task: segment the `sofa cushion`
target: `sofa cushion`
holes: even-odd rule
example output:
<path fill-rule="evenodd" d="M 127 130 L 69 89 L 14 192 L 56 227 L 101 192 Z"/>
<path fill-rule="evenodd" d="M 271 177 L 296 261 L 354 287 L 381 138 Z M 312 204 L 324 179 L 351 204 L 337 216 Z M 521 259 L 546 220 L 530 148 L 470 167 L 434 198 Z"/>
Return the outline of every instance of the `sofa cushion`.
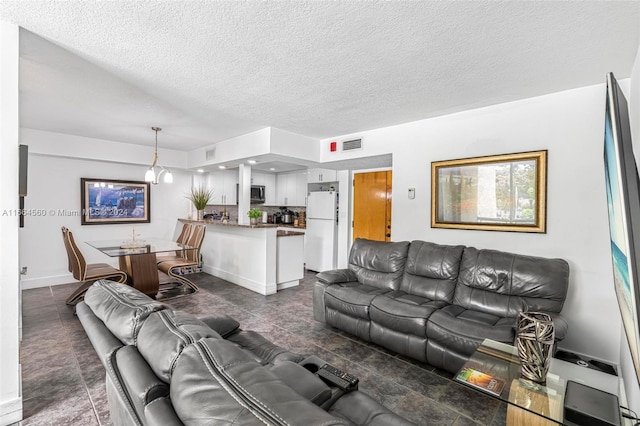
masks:
<path fill-rule="evenodd" d="M 358 238 L 354 242 L 350 251 L 348 268 L 354 272 L 359 282 L 366 285 L 392 290 L 398 290 L 401 281 L 407 257 L 409 242 L 385 242 L 362 239 Z"/>
<path fill-rule="evenodd" d="M 460 353 L 471 355 L 479 345 L 486 338 L 497 341 L 512 344 L 514 340 L 514 329 L 516 318 L 505 318 L 483 312 L 466 309 L 457 305 L 449 305 L 433 313 L 429 319 L 427 326 L 427 337 L 442 343 L 448 348 Z"/>
<path fill-rule="evenodd" d="M 125 344 L 136 344 L 137 335 L 143 323 L 151 313 L 164 309 L 168 306 L 154 300 L 132 287 L 109 280 L 99 280 L 89 287 L 85 295 L 84 301 L 114 335 Z"/>
<path fill-rule="evenodd" d="M 248 354 L 233 343 L 223 339 L 203 339 L 186 348 L 178 360 L 172 377 L 171 388 L 171 399 L 176 413 L 186 425 L 221 424 L 254 425 L 344 425 L 349 424 L 334 417 L 298 394 L 277 377 L 267 368 L 259 364 Z"/>
<path fill-rule="evenodd" d="M 211 329 L 206 324 L 189 313 L 178 311 L 172 311 L 168 309 L 152 313 L 143 324 L 138 334 L 137 344 L 138 350 L 158 377 L 165 382 L 169 383 L 176 360 L 186 346 L 204 337 L 221 338 L 219 334 Z"/>
<path fill-rule="evenodd" d="M 399 291 L 394 291 L 375 297 L 371 303 L 370 312 L 370 317 L 372 321 L 391 329 L 422 337 L 426 336 L 426 329 L 427 319 L 438 309 L 447 305 L 445 301 L 437 301 Z"/>
<path fill-rule="evenodd" d="M 358 318 L 369 319 L 369 308 L 372 300 L 377 296 L 385 293 L 389 291 L 388 289 L 355 283 L 346 283 L 348 284 L 333 285 L 326 288 L 325 293 L 325 301 L 326 307 Z"/>
<path fill-rule="evenodd" d="M 227 339 L 235 344 L 251 353 L 256 361 L 262 364 L 277 364 L 283 361 L 287 361 L 298 362 L 305 358 L 298 354 L 289 351 L 273 343 L 255 331 L 247 330 L 243 330 L 229 336 Z"/>
<path fill-rule="evenodd" d="M 566 296 L 568 286 L 569 268 L 567 262 L 561 259 L 552 259 L 514 254 L 492 250 L 480 250 L 468 246 L 464 251 L 453 303 L 468 309 L 501 317 L 516 317 L 519 312 L 527 310 L 532 311 L 560 312 Z"/>
<path fill-rule="evenodd" d="M 449 246 L 420 241 L 412 241 L 410 246 L 403 276 L 399 289 L 406 293 L 433 300 L 452 302 L 464 246 Z"/>

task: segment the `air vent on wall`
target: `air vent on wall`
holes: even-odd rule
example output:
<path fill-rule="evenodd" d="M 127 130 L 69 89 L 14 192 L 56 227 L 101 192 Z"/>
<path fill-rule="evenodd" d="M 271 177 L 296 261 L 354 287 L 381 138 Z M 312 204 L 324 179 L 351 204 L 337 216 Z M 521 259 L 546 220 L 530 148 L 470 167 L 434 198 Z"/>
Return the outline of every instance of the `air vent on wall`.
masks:
<path fill-rule="evenodd" d="M 345 151 L 358 149 L 362 149 L 362 138 L 357 138 L 359 139 L 355 139 L 344 141 L 342 143 L 342 151 Z"/>
<path fill-rule="evenodd" d="M 213 149 L 207 150 L 206 150 L 205 154 L 206 158 L 207 161 L 215 159 L 215 147 Z"/>

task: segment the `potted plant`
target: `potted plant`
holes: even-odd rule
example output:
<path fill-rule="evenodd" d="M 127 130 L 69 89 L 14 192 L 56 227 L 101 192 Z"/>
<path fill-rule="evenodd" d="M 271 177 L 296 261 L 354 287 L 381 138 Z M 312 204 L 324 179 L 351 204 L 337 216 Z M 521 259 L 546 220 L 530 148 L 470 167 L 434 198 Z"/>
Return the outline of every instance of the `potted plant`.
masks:
<path fill-rule="evenodd" d="M 252 225 L 256 225 L 258 224 L 258 220 L 262 215 L 262 211 L 259 209 L 254 207 L 250 209 L 247 213 L 247 214 L 250 219 L 250 224 Z"/>
<path fill-rule="evenodd" d="M 211 190 L 201 185 L 197 187 L 192 187 L 190 193 L 186 197 L 191 201 L 198 212 L 197 220 L 203 220 L 204 210 L 209 202 L 213 194 L 213 190 Z"/>

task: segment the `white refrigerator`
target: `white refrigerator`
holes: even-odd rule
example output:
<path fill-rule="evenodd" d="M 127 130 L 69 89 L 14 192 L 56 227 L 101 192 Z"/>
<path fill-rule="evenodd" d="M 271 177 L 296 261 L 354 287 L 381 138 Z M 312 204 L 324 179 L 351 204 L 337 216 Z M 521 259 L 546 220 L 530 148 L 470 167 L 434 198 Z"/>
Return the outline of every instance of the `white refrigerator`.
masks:
<path fill-rule="evenodd" d="M 338 201 L 337 192 L 333 191 L 323 191 L 321 192 L 310 192 L 307 199 L 305 245 L 305 251 L 304 256 L 306 269 L 319 272 L 336 268 L 337 248 L 337 234 L 338 226 L 337 219 Z"/>

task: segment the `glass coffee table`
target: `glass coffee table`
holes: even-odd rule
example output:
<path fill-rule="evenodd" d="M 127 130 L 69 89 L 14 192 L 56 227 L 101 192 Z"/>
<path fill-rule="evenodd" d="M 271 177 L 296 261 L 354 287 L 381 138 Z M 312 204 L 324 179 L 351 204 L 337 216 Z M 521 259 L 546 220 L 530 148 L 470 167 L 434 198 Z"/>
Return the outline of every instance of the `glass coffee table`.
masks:
<path fill-rule="evenodd" d="M 541 385 L 522 378 L 520 372 L 520 363 L 516 347 L 506 344 L 485 339 L 455 377 L 456 381 L 481 391 L 507 403 L 507 425 L 555 425 L 564 423 L 564 397 L 568 380 L 576 382 L 619 396 L 618 377 L 557 359 L 552 359 L 546 383 Z"/>

